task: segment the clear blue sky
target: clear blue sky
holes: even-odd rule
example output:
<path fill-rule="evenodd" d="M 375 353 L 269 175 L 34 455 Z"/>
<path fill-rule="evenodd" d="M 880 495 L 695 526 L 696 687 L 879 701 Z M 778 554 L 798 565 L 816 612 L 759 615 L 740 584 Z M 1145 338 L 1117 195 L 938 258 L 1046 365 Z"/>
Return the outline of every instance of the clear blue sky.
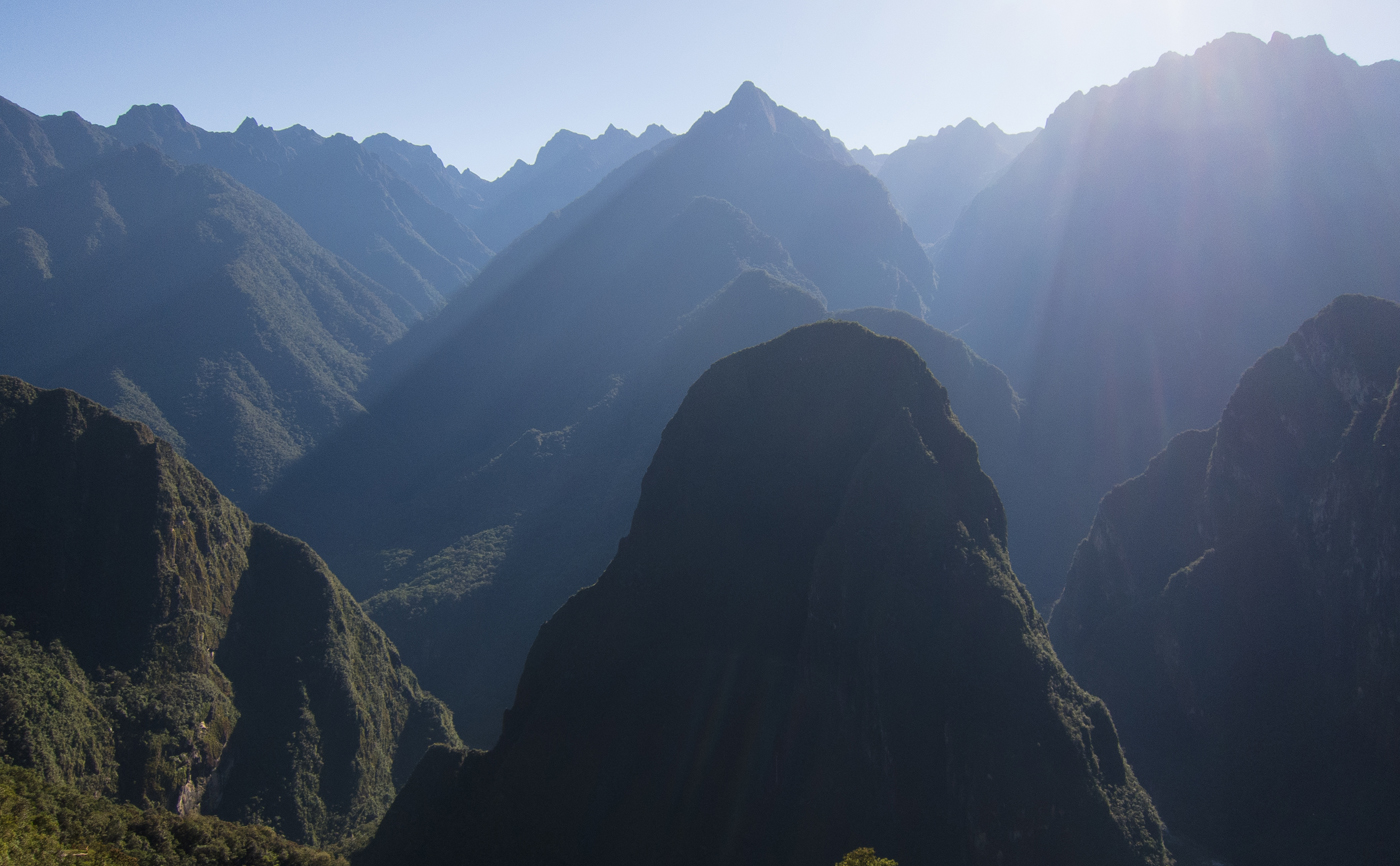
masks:
<path fill-rule="evenodd" d="M 324 134 L 344 132 L 359 138 L 382 131 L 434 147 L 445 160 L 492 178 L 535 150 L 559 127 L 597 136 L 610 122 L 636 132 L 655 121 L 681 133 L 705 110 L 721 107 L 740 82 L 750 78 L 779 102 L 818 121 L 854 148 L 867 144 L 881 153 L 968 116 L 1014 131 L 1035 127 L 1073 91 L 1115 81 L 1170 50 L 1186 53 L 1225 32 L 1323 34 L 1333 49 L 1366 63 L 1400 56 L 1399 0 L 990 0 L 986 2 L 775 2 L 720 0 L 687 3 L 526 0 L 519 2 L 271 2 L 0 0 L 0 94 L 40 114 L 72 110 L 106 125 L 133 103 L 174 103 L 190 121 L 213 130 L 233 129 L 248 114 L 277 128 L 300 122 Z"/>

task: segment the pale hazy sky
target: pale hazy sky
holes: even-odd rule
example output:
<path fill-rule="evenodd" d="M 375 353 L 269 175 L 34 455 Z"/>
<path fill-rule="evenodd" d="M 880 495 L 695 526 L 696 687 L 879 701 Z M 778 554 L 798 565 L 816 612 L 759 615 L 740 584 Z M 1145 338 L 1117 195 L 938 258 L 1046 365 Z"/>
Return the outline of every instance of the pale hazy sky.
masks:
<path fill-rule="evenodd" d="M 433 147 L 445 160 L 494 178 L 520 156 L 531 162 L 538 147 L 561 127 L 596 136 L 610 123 L 638 132 L 655 121 L 681 133 L 706 109 L 719 109 L 742 80 L 751 79 L 780 103 L 821 123 L 853 148 L 867 144 L 881 153 L 968 116 L 1015 131 L 1036 127 L 1071 92 L 1116 81 L 1171 49 L 1185 54 L 1225 32 L 1323 34 L 1333 50 L 1365 63 L 1400 57 L 1400 0 L 989 0 L 985 2 L 773 2 L 725 0 L 686 3 L 531 0 L 510 3 L 247 0 L 243 2 L 78 0 L 0 0 L 0 94 L 40 114 L 75 110 L 91 121 L 109 124 L 132 103 L 175 103 L 192 123 L 214 130 L 231 130 L 247 115 L 278 128 L 300 122 L 326 135 L 341 131 L 359 138 L 382 131 Z"/>

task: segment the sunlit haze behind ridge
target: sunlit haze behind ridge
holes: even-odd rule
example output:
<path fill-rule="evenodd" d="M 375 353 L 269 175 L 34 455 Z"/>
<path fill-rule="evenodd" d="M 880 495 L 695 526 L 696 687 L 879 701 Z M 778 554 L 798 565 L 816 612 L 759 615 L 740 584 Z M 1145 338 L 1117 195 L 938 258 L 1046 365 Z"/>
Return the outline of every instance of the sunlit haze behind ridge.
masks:
<path fill-rule="evenodd" d="M 536 149 L 561 127 L 595 136 L 612 123 L 638 134 L 651 122 L 681 133 L 705 110 L 722 107 L 739 83 L 750 78 L 780 103 L 819 121 L 851 147 L 886 152 L 969 116 L 1012 132 L 1034 128 L 1073 91 L 1111 83 L 1169 51 L 1188 53 L 1224 32 L 1323 34 L 1332 50 L 1366 64 L 1400 56 L 1400 4 L 1390 0 L 1273 0 L 1100 0 L 956 2 L 766 2 L 646 3 L 630 0 L 585 4 L 538 0 L 506 4 L 423 2 L 177 2 L 99 3 L 92 0 L 2 1 L 0 9 L 0 94 L 41 115 L 73 109 L 95 123 L 109 124 L 133 103 L 172 103 L 193 123 L 211 130 L 233 130 L 246 115 L 278 128 L 300 122 L 324 135 L 342 132 L 361 138 L 381 131 L 433 147 L 444 160 L 493 179 L 520 157 L 532 162 Z"/>

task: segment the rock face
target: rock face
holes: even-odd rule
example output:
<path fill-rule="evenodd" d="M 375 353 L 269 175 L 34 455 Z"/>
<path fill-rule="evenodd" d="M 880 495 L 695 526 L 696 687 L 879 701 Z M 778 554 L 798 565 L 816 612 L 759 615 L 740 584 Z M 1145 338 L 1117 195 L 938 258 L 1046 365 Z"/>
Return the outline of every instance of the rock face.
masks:
<path fill-rule="evenodd" d="M 301 542 L 252 521 L 145 425 L 130 422 L 67 390 L 42 391 L 11 377 L 0 377 L 0 609 L 8 632 L 0 642 L 0 692 L 9 697 L 0 713 L 0 743 L 9 759 L 37 768 L 52 782 L 74 783 L 133 802 L 271 824 L 299 840 L 327 844 L 380 817 L 418 757 L 434 742 L 457 742 L 448 711 L 421 689 L 392 646 L 313 552 Z"/>
<path fill-rule="evenodd" d="M 1341 296 L 1248 370 L 1214 429 L 1182 433 L 1138 476 L 1106 495 L 1088 537 L 1080 544 L 1050 627 L 1058 651 L 1072 674 L 1111 706 L 1127 752 L 1172 828 L 1242 864 L 1388 861 L 1400 847 L 1400 828 L 1393 819 L 1400 802 L 1400 544 L 1396 518 L 1400 513 L 1400 305 L 1376 298 Z"/>
<path fill-rule="evenodd" d="M 889 189 L 892 198 L 919 240 L 926 244 L 933 244 L 949 232 L 963 210 L 983 188 L 993 181 L 1036 136 L 1040 130 L 1011 134 L 1004 133 L 995 123 L 983 127 L 970 117 L 958 124 L 941 129 L 936 135 L 919 137 L 880 159 L 877 169 L 871 169 Z"/>
<path fill-rule="evenodd" d="M 362 858 L 365 863 L 423 862 L 772 864 L 833 862 L 851 848 L 869 844 L 905 863 L 1167 863 L 1155 812 L 1123 760 L 1108 712 L 1063 672 L 1027 594 L 1012 573 L 1005 552 L 1005 521 L 994 486 L 978 467 L 976 446 L 955 421 L 945 392 L 910 346 L 850 323 L 826 322 L 800 328 L 715 363 L 694 385 L 666 430 L 645 479 L 630 531 L 598 583 L 579 592 L 539 631 L 497 746 L 488 753 L 433 750 L 419 766 Z"/>
<path fill-rule="evenodd" d="M 1137 472 L 1179 431 L 1213 425 L 1246 367 L 1340 293 L 1358 292 L 1400 300 L 1400 62 L 1386 61 L 1363 67 L 1329 51 L 1321 36 L 1293 39 L 1278 33 L 1268 42 L 1232 33 L 1185 57 L 1171 53 L 1120 82 L 1068 98 L 1002 176 L 974 200 L 935 255 L 941 293 L 930 322 L 965 339 L 978 354 L 1004 370 L 1027 403 L 1024 417 L 1026 477 L 1036 478 L 1035 525 L 1020 525 L 1012 548 L 1018 571 L 1044 605 L 1059 595 L 1062 577 L 1103 493 Z"/>

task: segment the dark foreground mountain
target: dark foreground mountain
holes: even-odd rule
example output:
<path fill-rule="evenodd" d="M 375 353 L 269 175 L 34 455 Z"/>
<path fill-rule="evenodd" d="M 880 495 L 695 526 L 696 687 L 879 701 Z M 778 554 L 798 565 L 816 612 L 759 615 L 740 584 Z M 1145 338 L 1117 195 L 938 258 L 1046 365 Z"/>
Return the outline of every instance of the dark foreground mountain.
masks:
<path fill-rule="evenodd" d="M 1130 758 L 1174 831 L 1194 838 L 1241 864 L 1384 863 L 1400 849 L 1400 670 L 1400 531 L 1400 390 L 1400 305 L 1376 298 L 1343 295 L 1247 371 L 1214 429 L 1181 433 L 1140 475 L 1106 495 L 1087 539 L 1081 543 L 1050 626 L 1057 650 L 1077 679 L 1109 702 Z"/>
<path fill-rule="evenodd" d="M 422 862 L 776 864 L 830 863 L 864 844 L 909 863 L 1167 863 L 1155 811 L 1123 760 L 1108 712 L 1062 671 L 1028 595 L 1012 574 L 1005 550 L 1005 519 L 993 484 L 978 468 L 976 446 L 957 424 L 944 391 L 911 347 L 846 322 L 807 326 L 717 362 L 693 387 L 667 428 L 646 476 L 630 532 L 598 583 L 576 594 L 539 632 L 498 745 L 488 753 L 434 749 L 421 763 L 363 855 L 363 863 Z"/>
<path fill-rule="evenodd" d="M 1028 510 L 1042 517 L 1016 533 L 1014 554 L 1019 573 L 1043 601 L 1058 596 L 1060 580 L 1103 492 L 1143 468 L 1177 431 L 1212 425 L 1246 367 L 1337 294 L 1356 291 L 1400 300 L 1400 63 L 1388 61 L 1364 67 L 1328 51 L 1320 36 L 1293 40 L 1280 34 L 1267 43 L 1233 33 L 1185 57 L 1171 54 L 1113 86 L 1076 95 L 1061 105 L 1002 177 L 974 200 L 937 254 L 941 293 L 930 322 L 954 332 L 1007 374 L 1026 402 L 1026 475 L 1038 479 L 1039 497 Z"/>
<path fill-rule="evenodd" d="M 202 164 L 217 167 L 277 205 L 300 224 L 317 242 L 348 261 L 401 300 L 394 310 L 406 325 L 438 310 L 452 294 L 471 280 L 491 257 L 491 250 L 465 227 L 372 152 L 344 134 L 325 138 L 300 125 L 276 131 L 247 118 L 235 132 L 210 132 L 188 123 L 173 105 L 133 106 L 109 131 L 127 145 L 148 144 L 185 165 Z"/>
<path fill-rule="evenodd" d="M 61 864 L 71 859 L 90 864 L 140 864 L 144 866 L 277 866 L 345 866 L 345 860 L 314 848 L 304 847 L 280 837 L 267 827 L 240 825 L 205 816 L 178 816 L 156 809 L 143 810 L 83 792 L 66 785 L 49 782 L 33 770 L 0 763 L 0 813 L 6 817 L 0 833 L 0 860 L 15 864 Z"/>
<path fill-rule="evenodd" d="M 403 302 L 322 248 L 279 209 L 219 171 L 200 165 L 182 167 L 145 146 L 117 150 L 90 164 L 56 174 L 0 211 L 0 370 L 46 385 L 79 388 L 151 427 L 243 501 L 262 490 L 317 439 L 362 409 L 353 394 L 366 374 L 366 360 L 406 330 L 394 308 Z"/>
<path fill-rule="evenodd" d="M 635 506 L 638 484 L 663 428 L 694 378 L 723 356 L 827 315 L 823 299 L 844 298 L 853 306 L 889 305 L 909 283 L 888 257 L 927 269 L 928 261 L 875 178 L 842 160 L 831 137 L 746 84 L 729 107 L 697 122 L 695 129 L 662 153 L 649 150 L 498 256 L 471 287 L 382 366 L 370 414 L 312 456 L 260 506 L 264 517 L 312 541 L 361 599 L 388 591 L 367 603 L 429 687 L 451 705 L 468 743 L 492 743 L 538 625 L 606 566 Z M 889 320 L 927 337 L 974 435 L 998 442 L 1015 437 L 1016 397 L 1000 374 L 959 343 L 900 312 Z M 742 198 L 794 243 L 792 247 L 736 206 L 705 191 Z"/>
<path fill-rule="evenodd" d="M 320 844 L 343 838 L 377 819 L 430 743 L 456 741 L 449 712 L 421 689 L 392 646 L 308 546 L 249 519 L 146 426 L 126 421 L 68 390 L 42 391 L 11 377 L 0 377 L 0 654 L 0 752 L 9 760 L 35 768 L 51 783 L 70 783 L 134 803 L 272 825 L 296 840 Z"/>
<path fill-rule="evenodd" d="M 902 147 L 878 159 L 878 171 L 872 170 L 889 189 L 892 199 L 910 225 L 916 237 L 925 244 L 932 244 L 949 232 L 964 208 L 1035 138 L 1039 130 L 1010 134 L 1005 133 L 994 123 L 984 127 L 969 117 L 957 125 L 943 128 L 935 135 L 915 138 Z"/>

